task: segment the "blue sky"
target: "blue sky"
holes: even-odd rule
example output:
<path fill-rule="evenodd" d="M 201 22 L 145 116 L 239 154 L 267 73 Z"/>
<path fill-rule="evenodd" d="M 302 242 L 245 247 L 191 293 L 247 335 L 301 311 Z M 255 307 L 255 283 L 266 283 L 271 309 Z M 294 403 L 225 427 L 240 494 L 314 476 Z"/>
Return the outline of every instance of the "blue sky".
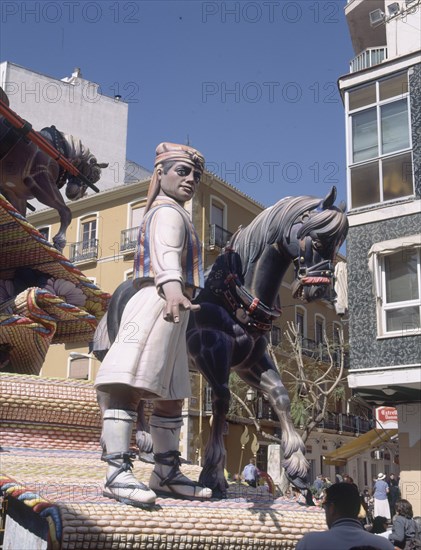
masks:
<path fill-rule="evenodd" d="M 129 104 L 128 157 L 150 169 L 153 165 L 155 147 L 162 140 L 186 143 L 187 139 L 204 154 L 211 170 L 263 204 L 270 205 L 284 196 L 306 194 L 321 196 L 327 193 L 332 184 L 337 185 L 339 199 L 346 199 L 345 182 L 345 143 L 343 106 L 336 87 L 338 77 L 348 72 L 348 65 L 353 53 L 344 14 L 345 0 L 181 1 L 103 1 L 80 0 L 20 2 L 3 0 L 0 4 L 1 25 L 0 58 L 56 78 L 69 77 L 74 67 L 80 67 L 84 78 L 99 83 L 102 93 L 112 96 L 118 92 Z"/>

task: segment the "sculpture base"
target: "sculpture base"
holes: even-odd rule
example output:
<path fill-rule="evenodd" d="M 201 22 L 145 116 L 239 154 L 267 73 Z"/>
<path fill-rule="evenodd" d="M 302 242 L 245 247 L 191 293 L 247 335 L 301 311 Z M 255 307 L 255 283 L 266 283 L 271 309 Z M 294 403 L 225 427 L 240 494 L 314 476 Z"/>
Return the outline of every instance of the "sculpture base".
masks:
<path fill-rule="evenodd" d="M 99 452 L 13 448 L 0 455 L 1 463 L 0 487 L 10 509 L 6 519 L 5 541 L 13 538 L 13 548 L 76 549 L 80 548 L 111 549 L 184 549 L 257 550 L 294 548 L 296 543 L 306 531 L 325 529 L 324 514 L 317 508 L 307 508 L 282 498 L 275 499 L 262 488 L 253 489 L 241 484 L 230 484 L 227 499 L 202 502 L 159 497 L 155 505 L 148 510 L 124 505 L 102 496 L 102 482 L 107 466 L 100 459 Z M 136 461 L 134 474 L 146 484 L 153 466 Z M 201 468 L 183 464 L 182 471 L 194 480 L 198 478 Z"/>

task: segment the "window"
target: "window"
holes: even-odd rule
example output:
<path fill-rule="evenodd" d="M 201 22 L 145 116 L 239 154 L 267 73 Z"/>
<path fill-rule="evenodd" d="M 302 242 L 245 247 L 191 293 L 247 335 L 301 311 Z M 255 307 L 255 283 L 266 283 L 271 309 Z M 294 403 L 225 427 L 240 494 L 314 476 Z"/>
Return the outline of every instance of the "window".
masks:
<path fill-rule="evenodd" d="M 315 343 L 318 345 L 323 345 L 324 341 L 324 339 L 325 323 L 324 318 L 319 315 L 316 315 L 315 320 Z"/>
<path fill-rule="evenodd" d="M 296 308 L 295 317 L 295 321 L 299 335 L 302 339 L 304 339 L 306 335 L 306 323 L 305 316 L 306 312 L 304 308 L 297 306 Z"/>
<path fill-rule="evenodd" d="M 385 333 L 404 332 L 417 330 L 421 329 L 420 320 L 420 250 L 409 251 L 401 250 L 399 252 L 383 257 L 381 262 L 383 295 L 382 320 L 382 327 Z"/>
<path fill-rule="evenodd" d="M 281 337 L 282 331 L 281 333 L 281 328 L 275 325 L 272 325 L 271 332 L 271 344 L 274 346 L 276 346 L 280 344 L 281 342 Z"/>
<path fill-rule="evenodd" d="M 351 207 L 356 208 L 413 195 L 413 184 L 409 113 L 408 81 L 406 72 L 352 90 L 348 94 L 349 126 L 350 135 L 348 157 Z"/>
<path fill-rule="evenodd" d="M 139 230 L 144 215 L 145 205 L 145 201 L 143 201 L 130 205 L 128 224 L 128 229 L 122 230 L 121 233 L 121 242 L 120 246 L 122 251 L 132 251 L 136 248 Z"/>
<path fill-rule="evenodd" d="M 89 378 L 89 357 L 76 357 L 78 358 L 70 359 L 68 378 L 88 380 Z"/>
<path fill-rule="evenodd" d="M 138 203 L 134 205 L 132 205 L 130 213 L 130 228 L 139 228 L 144 215 L 145 206 L 145 202 L 143 201 L 142 203 Z"/>
<path fill-rule="evenodd" d="M 81 234 L 82 246 L 83 250 L 91 248 L 92 244 L 96 239 L 97 231 L 97 222 L 96 217 L 92 219 L 81 222 Z"/>
<path fill-rule="evenodd" d="M 369 253 L 369 264 L 375 278 L 376 293 L 378 306 L 378 336 L 399 336 L 421 332 L 421 236 L 417 235 L 378 243 L 373 246 Z"/>
<path fill-rule="evenodd" d="M 46 227 L 42 227 L 38 228 L 38 230 L 46 241 L 50 241 L 50 226 L 44 226 Z"/>
<path fill-rule="evenodd" d="M 97 221 L 97 214 L 90 214 L 80 219 L 78 233 L 79 237 L 79 241 L 70 245 L 70 252 L 69 259 L 73 262 L 87 262 L 96 261 L 98 257 Z"/>
<path fill-rule="evenodd" d="M 210 223 L 210 246 L 215 246 L 220 248 L 224 247 L 232 235 L 231 233 L 226 230 L 226 205 L 219 201 L 217 201 L 211 198 Z"/>

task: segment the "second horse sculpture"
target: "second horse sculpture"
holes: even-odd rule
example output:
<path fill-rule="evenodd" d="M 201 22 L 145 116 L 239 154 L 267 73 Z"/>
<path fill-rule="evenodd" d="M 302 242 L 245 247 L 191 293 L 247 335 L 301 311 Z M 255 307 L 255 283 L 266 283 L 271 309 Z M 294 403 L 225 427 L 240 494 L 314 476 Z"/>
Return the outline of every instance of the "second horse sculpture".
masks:
<path fill-rule="evenodd" d="M 292 288 L 292 296 L 307 303 L 325 297 L 331 284 L 334 271 L 333 261 L 347 234 L 348 224 L 344 206 L 335 207 L 336 189 L 332 188 L 325 200 L 307 196 L 285 198 L 262 212 L 249 226 L 237 230 L 226 250 L 217 259 L 206 279 L 205 287 L 194 301 L 201 305 L 201 311 L 191 314 L 187 334 L 187 344 L 190 357 L 211 386 L 213 397 L 213 420 L 209 439 L 206 446 L 204 466 L 199 481 L 212 489 L 215 497 L 222 497 L 226 491 L 224 472 L 226 453 L 223 440 L 223 430 L 230 401 L 229 376 L 231 368 L 248 384 L 265 395 L 278 417 L 282 430 L 283 465 L 288 479 L 310 499 L 307 481 L 308 463 L 305 457 L 305 447 L 291 420 L 289 397 L 276 367 L 267 351 L 267 339 L 273 320 L 279 315 L 278 298 L 281 282 L 292 261 L 295 267 L 295 278 Z M 130 280 L 119 285 L 113 296 L 108 313 L 107 326 L 111 342 L 115 337 L 124 307 L 135 291 Z M 146 440 L 139 431 L 137 442 Z"/>
<path fill-rule="evenodd" d="M 59 190 L 66 184 L 66 197 L 73 201 L 82 198 L 86 192 L 89 185 L 78 177 L 72 175 L 62 168 L 57 160 L 42 150 L 22 133 L 10 124 L 4 117 L 0 115 L 0 191 L 13 206 L 24 216 L 26 216 L 27 200 L 36 199 L 46 206 L 56 209 L 60 217 L 60 225 L 58 233 L 53 237 L 53 245 L 61 252 L 66 244 L 66 231 L 71 222 L 72 215 Z M 100 179 L 102 169 L 107 167 L 109 163 L 98 163 L 96 158 L 82 142 L 73 136 L 65 134 L 57 130 L 54 125 L 43 129 L 39 133 L 85 177 L 88 182 L 95 183 Z M 0 99 L 4 105 L 8 107 L 10 101 L 4 91 L 0 87 Z"/>

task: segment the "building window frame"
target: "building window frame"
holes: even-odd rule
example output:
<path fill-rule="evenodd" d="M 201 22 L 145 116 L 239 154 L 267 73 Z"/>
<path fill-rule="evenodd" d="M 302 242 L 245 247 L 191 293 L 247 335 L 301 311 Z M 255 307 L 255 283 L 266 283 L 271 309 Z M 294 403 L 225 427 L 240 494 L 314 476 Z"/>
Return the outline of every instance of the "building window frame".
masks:
<path fill-rule="evenodd" d="M 295 325 L 298 331 L 298 335 L 303 339 L 307 339 L 307 313 L 306 309 L 302 306 L 295 306 L 295 312 L 294 319 Z M 298 322 L 302 319 L 302 323 Z"/>
<path fill-rule="evenodd" d="M 319 313 L 316 313 L 314 319 L 314 341 L 317 346 L 321 346 L 325 345 L 326 321 L 325 317 Z"/>
<path fill-rule="evenodd" d="M 211 195 L 209 204 L 210 206 L 209 215 L 210 225 L 209 227 L 210 231 L 209 242 L 210 246 L 216 246 L 219 248 L 223 248 L 226 238 L 229 238 L 231 234 L 227 231 L 228 205 L 223 200 L 216 196 Z M 214 207 L 222 211 L 222 220 L 214 220 L 213 211 L 214 213 Z"/>
<path fill-rule="evenodd" d="M 408 72 L 404 71 L 358 86 L 347 91 L 346 96 L 347 166 L 348 195 L 351 210 L 384 204 L 405 199 L 414 196 L 414 171 L 412 153 L 411 117 L 409 85 L 389 97 L 381 98 L 382 83 L 397 77 L 405 75 L 408 83 Z M 406 112 L 407 134 L 405 138 L 406 144 L 386 151 L 381 149 L 386 146 L 385 138 L 388 119 L 384 114 L 384 109 L 396 107 L 399 102 L 406 102 Z M 354 137 L 353 126 L 357 116 L 367 114 L 371 111 L 376 114 L 371 123 L 372 127 L 372 154 L 366 153 L 371 146 L 368 142 L 365 157 L 354 161 Z M 372 185 L 371 197 L 361 195 L 357 204 L 354 190 L 358 187 L 358 179 L 352 180 L 358 177 L 358 172 L 363 174 L 362 180 L 377 178 L 376 188 Z M 366 94 L 372 97 L 355 108 L 350 108 L 350 94 L 359 90 L 373 88 L 374 94 Z M 370 121 L 366 121 L 366 130 L 363 123 L 360 129 L 360 140 L 367 139 L 370 133 L 369 129 Z M 387 185 L 386 176 L 403 186 L 402 192 L 393 192 L 393 184 Z M 401 172 L 401 181 L 395 179 L 399 173 L 399 165 Z M 389 127 L 392 125 L 389 119 Z M 364 154 L 363 149 L 360 154 Z"/>
<path fill-rule="evenodd" d="M 376 314 L 377 318 L 377 338 L 394 338 L 421 334 L 421 236 L 411 236 L 376 244 L 369 252 L 369 265 L 374 277 L 374 289 L 377 300 Z M 405 271 L 401 271 L 400 278 L 406 278 L 400 288 L 407 290 L 411 287 L 413 296 L 405 296 L 401 300 L 396 293 L 397 286 L 393 286 L 393 280 L 388 276 L 393 268 L 402 270 L 406 262 L 408 267 Z M 414 312 L 415 319 L 418 315 L 418 324 L 410 322 L 403 323 L 399 329 L 393 326 L 393 313 L 405 312 L 408 308 Z M 399 321 L 397 317 L 395 323 Z M 411 285 L 407 284 L 410 280 Z"/>
<path fill-rule="evenodd" d="M 41 226 L 37 227 L 37 229 L 42 235 L 47 242 L 51 242 L 50 240 L 51 236 L 51 232 L 52 226 L 50 225 L 43 225 L 45 226 Z"/>

